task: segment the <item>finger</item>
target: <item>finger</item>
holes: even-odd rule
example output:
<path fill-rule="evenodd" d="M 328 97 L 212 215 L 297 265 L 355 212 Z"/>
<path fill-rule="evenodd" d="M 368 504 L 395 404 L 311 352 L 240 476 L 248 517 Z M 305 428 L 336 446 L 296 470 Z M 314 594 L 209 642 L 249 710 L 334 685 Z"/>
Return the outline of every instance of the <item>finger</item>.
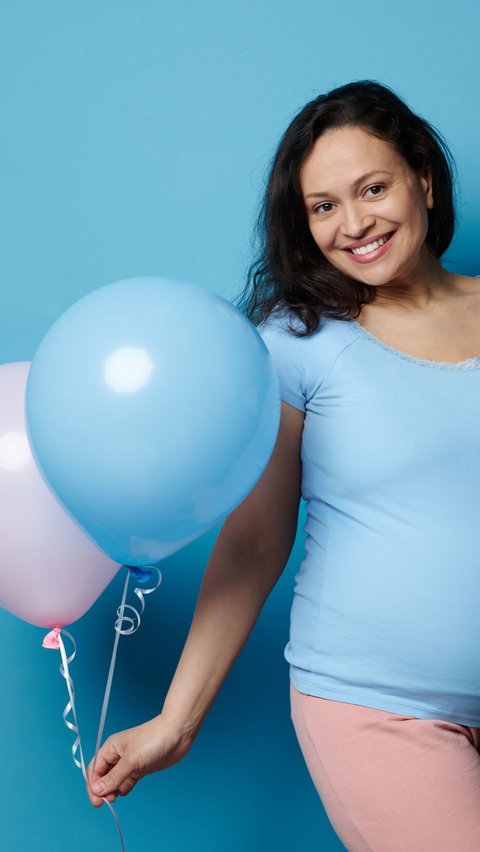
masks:
<path fill-rule="evenodd" d="M 92 804 L 96 807 L 100 807 L 106 798 L 110 802 L 114 801 L 116 797 L 116 793 L 113 792 L 108 794 L 96 795 L 92 792 L 92 784 L 97 780 L 102 780 L 101 776 L 97 774 L 96 769 L 93 776 L 87 769 L 87 793 L 89 797 Z"/>
<path fill-rule="evenodd" d="M 102 777 L 95 778 L 92 782 L 91 787 L 93 793 L 97 796 L 105 797 L 110 793 L 116 793 L 119 789 L 121 785 L 128 777 L 131 771 L 131 767 L 129 761 L 125 758 L 121 758 L 115 766 L 114 766 Z"/>
<path fill-rule="evenodd" d="M 87 769 L 87 777 L 88 785 L 87 790 L 91 803 L 96 807 L 100 807 L 106 797 L 105 792 L 102 785 L 104 776 L 108 774 L 119 760 L 120 756 L 116 746 L 114 738 L 108 738 L 96 755 L 90 762 Z M 91 786 L 96 783 L 101 784 L 95 791 Z"/>
<path fill-rule="evenodd" d="M 87 776 L 87 793 L 91 802 L 94 807 L 100 807 L 103 803 L 106 796 L 102 795 L 95 795 L 92 790 L 92 785 L 97 781 L 103 781 L 103 775 L 101 771 L 97 770 L 97 766 L 92 774 L 93 765 L 93 761 L 88 767 L 86 772 Z M 106 770 L 110 770 L 112 768 L 112 764 L 105 762 L 104 765 L 102 761 L 101 768 L 106 774 Z M 113 795 L 113 799 L 109 799 L 109 801 L 113 801 L 115 797 L 114 793 L 109 795 Z"/>
<path fill-rule="evenodd" d="M 106 799 L 109 803 L 113 803 L 116 799 L 117 798 L 117 794 L 115 793 L 109 793 L 109 794 L 103 797 L 103 799 Z"/>
<path fill-rule="evenodd" d="M 87 793 L 91 802 L 94 807 L 100 807 L 106 800 L 110 803 L 113 803 L 117 798 L 116 794 L 112 793 L 107 795 L 108 796 L 100 797 L 91 794 L 87 787 Z"/>
<path fill-rule="evenodd" d="M 104 777 L 95 769 L 92 775 L 92 767 L 87 768 L 87 793 L 89 797 L 92 804 L 96 807 L 100 807 L 103 803 L 104 798 L 103 794 L 101 795 L 97 795 L 93 792 L 92 785 L 97 781 L 101 781 Z M 108 769 L 112 768 L 109 764 Z"/>
<path fill-rule="evenodd" d="M 102 806 L 104 802 L 102 798 L 94 796 L 94 795 L 90 793 L 87 788 L 87 793 L 91 803 L 93 807 L 98 808 Z"/>
<path fill-rule="evenodd" d="M 98 777 L 102 777 L 119 761 L 120 757 L 117 752 L 112 752 L 104 753 L 103 750 L 98 753 L 96 761 L 93 760 L 89 766 L 89 770 L 91 766 L 90 779 L 93 783 Z"/>
<path fill-rule="evenodd" d="M 93 794 L 89 785 L 86 785 L 87 794 L 89 798 L 92 805 L 97 808 L 101 807 L 103 803 L 103 798 L 95 795 Z"/>
<path fill-rule="evenodd" d="M 135 786 L 138 779 L 135 779 L 130 776 L 126 781 L 121 784 L 118 790 L 119 795 L 124 796 L 128 795 Z"/>

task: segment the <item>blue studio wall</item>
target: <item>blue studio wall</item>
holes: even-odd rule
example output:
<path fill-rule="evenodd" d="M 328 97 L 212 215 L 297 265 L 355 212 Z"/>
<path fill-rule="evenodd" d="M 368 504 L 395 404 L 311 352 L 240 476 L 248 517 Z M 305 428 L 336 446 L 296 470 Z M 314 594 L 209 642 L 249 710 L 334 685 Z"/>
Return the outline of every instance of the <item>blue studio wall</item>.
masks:
<path fill-rule="evenodd" d="M 142 275 L 170 275 L 196 282 L 232 300 L 240 290 L 251 255 L 251 230 L 267 166 L 280 136 L 293 114 L 316 94 L 353 79 L 373 78 L 391 86 L 445 135 L 457 161 L 461 188 L 458 232 L 443 262 L 453 271 L 480 273 L 478 242 L 480 175 L 477 154 L 480 120 L 477 95 L 479 6 L 471 0 L 457 5 L 438 0 L 395 3 L 307 0 L 244 0 L 239 4 L 221 0 L 85 0 L 81 3 L 56 0 L 4 0 L 0 7 L 0 53 L 1 273 L 0 362 L 30 360 L 51 323 L 79 297 L 113 280 Z M 185 761 L 144 781 L 117 807 L 129 852 L 243 852 L 342 849 L 308 776 L 289 718 L 288 668 L 283 656 L 295 572 L 302 557 L 302 511 L 296 545 L 288 564 Z M 70 754 L 73 738 L 61 721 L 67 690 L 58 672 L 59 656 L 41 649 L 43 632 L 0 610 L 1 666 L 0 736 L 2 758 L 0 848 L 12 852 L 102 852 L 119 848 L 113 819 L 105 807 L 97 812 L 90 806 Z M 213 531 L 164 562 L 164 585 L 149 601 L 140 631 L 122 640 L 106 733 L 141 723 L 159 712 L 187 632 L 201 578 L 218 530 Z M 73 667 L 85 751 L 91 756 L 113 636 L 112 626 L 124 579 L 119 575 L 91 610 L 70 628 L 79 648 Z"/>

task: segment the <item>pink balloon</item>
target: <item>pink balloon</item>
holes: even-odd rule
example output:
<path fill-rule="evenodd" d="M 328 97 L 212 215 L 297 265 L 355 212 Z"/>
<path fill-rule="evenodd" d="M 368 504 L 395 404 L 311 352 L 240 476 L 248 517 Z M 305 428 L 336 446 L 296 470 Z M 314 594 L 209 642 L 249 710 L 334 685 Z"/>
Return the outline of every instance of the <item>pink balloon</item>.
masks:
<path fill-rule="evenodd" d="M 17 362 L 0 366 L 0 606 L 31 624 L 44 627 L 64 626 L 78 619 L 90 608 L 121 567 L 100 551 L 66 512 L 50 491 L 38 470 L 30 449 L 25 422 L 25 393 L 30 362 Z"/>

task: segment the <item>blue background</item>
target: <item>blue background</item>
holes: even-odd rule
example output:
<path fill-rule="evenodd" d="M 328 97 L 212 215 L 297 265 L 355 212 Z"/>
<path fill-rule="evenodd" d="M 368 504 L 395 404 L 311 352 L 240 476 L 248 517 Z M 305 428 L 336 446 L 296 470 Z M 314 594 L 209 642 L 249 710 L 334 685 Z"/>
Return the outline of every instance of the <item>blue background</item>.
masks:
<path fill-rule="evenodd" d="M 79 297 L 113 280 L 142 275 L 171 275 L 198 283 L 232 300 L 241 289 L 251 253 L 252 226 L 268 163 L 287 124 L 302 105 L 321 92 L 354 79 L 372 78 L 391 86 L 445 135 L 459 167 L 461 216 L 456 237 L 443 261 L 448 268 L 469 274 L 479 273 L 478 230 L 478 35 L 480 8 L 477 3 L 425 0 L 412 10 L 411 0 L 389 3 L 251 0 L 236 4 L 218 0 L 130 0 L 19 2 L 3 2 L 0 11 L 1 310 L 0 315 L 0 361 L 30 360 L 50 324 Z M 302 555 L 302 508 L 296 545 L 286 568 L 185 761 L 144 781 L 117 807 L 129 851 L 243 852 L 249 850 L 342 849 L 310 781 L 289 719 L 288 668 L 283 659 L 295 570 Z M 0 846 L 10 852 L 119 849 L 114 822 L 106 808 L 92 810 L 69 752 L 73 741 L 60 716 L 66 703 L 65 683 L 58 673 L 59 655 L 41 649 L 42 631 L 0 611 L 2 699 L 0 703 L 2 759 Z M 143 722 L 159 712 L 186 636 L 203 570 L 216 537 L 217 529 L 164 562 L 164 586 L 150 599 L 140 631 L 122 641 L 106 733 Z M 113 637 L 112 625 L 124 578 L 119 575 L 92 609 L 71 628 L 79 647 L 73 670 L 85 751 L 91 755 Z"/>

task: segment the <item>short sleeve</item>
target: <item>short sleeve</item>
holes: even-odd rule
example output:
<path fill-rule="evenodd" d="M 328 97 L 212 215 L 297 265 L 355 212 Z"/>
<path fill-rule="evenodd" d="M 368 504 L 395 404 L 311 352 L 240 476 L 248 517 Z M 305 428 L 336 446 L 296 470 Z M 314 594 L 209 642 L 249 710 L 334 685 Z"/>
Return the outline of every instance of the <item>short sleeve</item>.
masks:
<path fill-rule="evenodd" d="M 303 387 L 303 371 L 300 359 L 301 340 L 288 330 L 286 323 L 277 318 L 270 316 L 267 320 L 257 327 L 258 331 L 269 351 L 279 382 L 281 399 L 299 410 L 305 411 L 306 405 L 306 397 Z"/>

